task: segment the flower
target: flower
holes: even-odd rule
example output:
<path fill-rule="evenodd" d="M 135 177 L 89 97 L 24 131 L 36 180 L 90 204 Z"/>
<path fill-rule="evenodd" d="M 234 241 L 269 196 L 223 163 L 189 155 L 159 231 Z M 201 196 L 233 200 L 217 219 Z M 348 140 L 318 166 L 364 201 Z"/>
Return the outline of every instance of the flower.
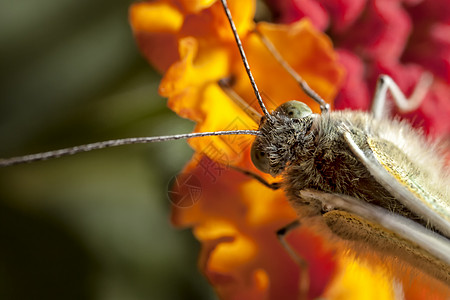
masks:
<path fill-rule="evenodd" d="M 244 136 L 224 136 L 189 140 L 190 144 L 197 152 L 185 168 L 182 175 L 201 184 L 178 184 L 173 195 L 192 197 L 192 206 L 180 205 L 179 199 L 173 199 L 172 223 L 180 227 L 192 227 L 194 234 L 202 245 L 199 261 L 199 267 L 214 287 L 220 297 L 226 299 L 294 299 L 298 298 L 300 276 L 299 267 L 277 240 L 275 232 L 296 219 L 296 214 L 281 191 L 273 192 L 256 181 L 228 167 L 232 165 L 258 173 L 249 158 L 251 138 Z M 218 1 L 161 1 L 135 3 L 130 10 L 130 21 L 141 51 L 154 66 L 164 74 L 159 90 L 168 100 L 168 106 L 181 116 L 195 121 L 197 132 L 242 129 L 255 129 L 258 125 L 222 91 L 217 81 L 224 78 L 231 79 L 233 88 L 248 105 L 259 110 L 222 8 Z M 288 100 L 297 99 L 305 102 L 318 112 L 318 105 L 312 102 L 266 50 L 252 29 L 256 28 L 271 40 L 289 63 L 331 106 L 341 86 L 344 74 L 341 65 L 328 37 L 315 29 L 308 20 L 302 20 L 291 25 L 255 24 L 252 20 L 255 8 L 255 2 L 232 0 L 229 5 L 249 60 L 254 76 L 269 110 Z M 299 227 L 287 236 L 288 242 L 299 256 L 306 259 L 310 266 L 309 274 L 311 286 L 308 292 L 311 298 L 325 295 L 332 299 L 346 298 L 349 294 L 364 295 L 368 286 L 377 286 L 373 299 L 383 293 L 388 297 L 394 298 L 389 277 L 383 277 L 352 257 L 335 257 L 333 246 L 308 228 Z M 268 180 L 272 180 L 265 174 L 259 174 Z M 349 282 L 359 282 L 352 286 Z"/>

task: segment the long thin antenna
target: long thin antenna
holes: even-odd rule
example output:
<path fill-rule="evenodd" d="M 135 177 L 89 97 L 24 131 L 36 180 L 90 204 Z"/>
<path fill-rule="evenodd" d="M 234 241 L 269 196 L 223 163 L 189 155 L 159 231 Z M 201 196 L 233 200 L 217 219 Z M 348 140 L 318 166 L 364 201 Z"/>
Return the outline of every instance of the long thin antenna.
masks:
<path fill-rule="evenodd" d="M 307 83 L 283 58 L 279 52 L 270 40 L 265 37 L 261 32 L 256 29 L 255 31 L 264 45 L 274 57 L 283 68 L 295 79 L 307 96 L 308 96 L 320 105 L 321 113 L 330 111 L 330 105 L 323 100 Z"/>
<path fill-rule="evenodd" d="M 229 9 L 226 0 L 221 0 L 222 5 L 224 9 L 228 20 L 230 25 L 238 47 L 243 63 L 251 84 L 257 99 L 262 110 L 264 114 L 269 120 L 273 118 L 270 115 L 264 104 L 258 88 L 251 72 L 244 50 L 235 25 L 233 20 Z"/>
<path fill-rule="evenodd" d="M 58 158 L 63 156 L 67 156 L 99 149 L 124 145 L 149 143 L 192 138 L 209 136 L 230 135 L 259 135 L 259 131 L 255 130 L 233 130 L 231 131 L 203 132 L 199 133 L 193 133 L 164 136 L 150 137 L 140 137 L 119 139 L 93 143 L 46 152 L 4 159 L 0 159 L 0 167 L 12 166 L 13 165 Z"/>

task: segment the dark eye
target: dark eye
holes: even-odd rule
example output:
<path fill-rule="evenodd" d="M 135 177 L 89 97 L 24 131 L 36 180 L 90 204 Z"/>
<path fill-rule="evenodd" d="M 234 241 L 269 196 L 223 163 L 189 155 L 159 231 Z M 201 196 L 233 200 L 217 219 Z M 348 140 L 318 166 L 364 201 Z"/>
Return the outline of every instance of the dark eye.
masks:
<path fill-rule="evenodd" d="M 260 141 L 256 138 L 255 141 L 252 146 L 251 151 L 251 157 L 252 161 L 256 168 L 265 173 L 269 173 L 270 170 L 270 166 L 268 156 L 266 152 L 260 149 L 262 148 L 264 149 L 261 145 Z"/>

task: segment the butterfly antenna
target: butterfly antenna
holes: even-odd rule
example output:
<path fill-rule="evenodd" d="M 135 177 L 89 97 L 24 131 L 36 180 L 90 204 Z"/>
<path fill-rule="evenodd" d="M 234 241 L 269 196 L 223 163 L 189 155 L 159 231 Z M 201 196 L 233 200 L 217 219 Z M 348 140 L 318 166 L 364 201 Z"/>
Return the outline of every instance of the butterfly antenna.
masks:
<path fill-rule="evenodd" d="M 209 136 L 232 135 L 259 135 L 259 131 L 255 130 L 232 130 L 230 131 L 204 132 L 172 135 L 167 136 L 147 137 L 140 137 L 119 139 L 93 143 L 51 151 L 4 159 L 0 159 L 0 167 L 12 166 L 13 165 L 58 158 L 64 156 L 74 155 L 75 154 L 100 149 L 124 145 L 149 143 L 192 138 Z"/>
<path fill-rule="evenodd" d="M 226 0 L 221 0 L 222 5 L 224 9 L 231 28 L 235 39 L 246 71 L 253 89 L 260 106 L 265 116 L 271 121 L 272 118 L 265 106 L 251 71 L 240 39 L 229 9 Z"/>

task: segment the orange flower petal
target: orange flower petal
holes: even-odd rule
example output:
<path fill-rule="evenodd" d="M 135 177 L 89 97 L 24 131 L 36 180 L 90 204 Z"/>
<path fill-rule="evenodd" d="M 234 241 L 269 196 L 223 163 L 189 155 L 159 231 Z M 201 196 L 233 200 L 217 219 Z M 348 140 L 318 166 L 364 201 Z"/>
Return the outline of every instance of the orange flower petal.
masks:
<path fill-rule="evenodd" d="M 170 3 L 162 2 L 139 2 L 131 5 L 129 14 L 131 26 L 134 32 L 141 32 L 139 31 L 152 32 L 169 33 L 176 34 L 182 26 L 184 17 L 180 11 Z M 164 15 L 164 19 L 160 17 Z"/>
<path fill-rule="evenodd" d="M 220 1 L 215 1 L 215 3 L 208 8 L 198 12 L 198 13 L 186 16 L 186 21 L 182 30 L 184 35 L 189 35 L 208 40 L 216 40 L 233 42 L 234 40 L 229 24 Z M 254 25 L 252 20 L 255 12 L 255 1 L 242 1 L 232 0 L 227 2 L 231 12 L 238 32 L 242 39 Z"/>
<path fill-rule="evenodd" d="M 139 47 L 144 55 L 149 60 L 152 65 L 162 72 L 168 68 L 172 63 L 178 59 L 177 46 L 177 35 L 183 24 L 184 17 L 178 9 L 169 3 L 161 1 L 155 2 L 144 2 L 136 3 L 130 6 L 129 15 L 129 20 Z"/>
<path fill-rule="evenodd" d="M 160 94 L 169 98 L 169 107 L 180 115 L 199 122 L 195 130 L 199 132 L 256 128 L 256 124 L 230 99 L 224 93 L 217 84 L 218 79 L 225 77 L 228 72 L 228 59 L 229 55 L 227 50 L 219 47 L 210 49 L 207 53 L 198 54 L 198 45 L 196 40 L 192 38 L 186 38 L 180 41 L 180 54 L 181 60 L 172 65 L 167 72 L 160 85 Z M 221 137 L 211 137 L 191 140 L 190 143 L 194 149 L 209 155 L 214 159 L 216 155 L 220 155 L 222 163 L 230 163 L 238 158 L 242 159 L 242 153 L 245 149 L 244 145 L 250 146 L 252 138 L 247 136 L 223 136 Z"/>
<path fill-rule="evenodd" d="M 152 2 L 142 2 L 134 4 L 130 7 L 129 18 L 135 37 L 142 52 L 152 65 L 162 72 L 166 71 L 170 65 L 179 59 L 178 52 L 178 41 L 189 36 L 196 37 L 206 50 L 212 45 L 222 42 L 229 43 L 234 40 L 222 7 L 220 2 L 215 0 L 183 1 L 169 1 L 160 0 Z M 238 31 L 243 37 L 254 26 L 252 19 L 256 4 L 252 1 L 239 2 L 241 1 L 229 1 L 229 6 L 234 16 Z"/>
<path fill-rule="evenodd" d="M 217 0 L 194 0 L 196 1 L 188 0 L 180 0 L 181 4 L 186 11 L 190 13 L 196 13 L 202 10 L 211 6 Z"/>

